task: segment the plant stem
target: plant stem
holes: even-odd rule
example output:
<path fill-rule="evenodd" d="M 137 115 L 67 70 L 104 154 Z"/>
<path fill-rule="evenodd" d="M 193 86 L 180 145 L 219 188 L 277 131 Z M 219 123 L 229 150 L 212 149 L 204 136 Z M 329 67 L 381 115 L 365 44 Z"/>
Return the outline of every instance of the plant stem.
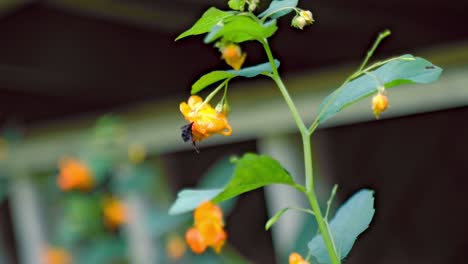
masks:
<path fill-rule="evenodd" d="M 268 43 L 266 39 L 262 41 L 262 43 L 268 57 L 270 64 L 271 65 L 273 74 L 272 79 L 274 80 L 283 96 L 290 110 L 292 115 L 295 122 L 302 134 L 303 131 L 308 131 L 293 101 L 279 75 L 278 71 L 274 62 L 274 59 L 270 48 Z"/>
<path fill-rule="evenodd" d="M 368 51 L 366 56 L 364 60 L 359 68 L 357 72 L 359 72 L 363 70 L 369 60 L 372 56 L 378 46 L 383 39 L 391 34 L 390 30 L 387 29 L 382 32 L 380 32 L 378 37 L 369 51 Z"/>
<path fill-rule="evenodd" d="M 340 264 L 341 262 L 337 254 L 331 234 L 330 230 L 325 222 L 321 213 L 320 207 L 318 203 L 316 195 L 314 190 L 312 188 L 307 194 L 310 203 L 319 227 L 320 232 L 324 240 L 325 245 L 329 254 L 330 259 L 332 264 Z"/>
<path fill-rule="evenodd" d="M 310 136 L 307 131 L 305 133 L 301 131 L 301 135 L 303 144 L 304 158 L 305 167 L 305 171 L 306 189 L 307 193 L 314 189 L 313 172 L 312 156 L 311 145 Z"/>
<path fill-rule="evenodd" d="M 301 134 L 303 145 L 305 170 L 306 190 L 306 194 L 310 203 L 323 238 L 332 263 L 333 264 L 341 264 L 340 260 L 337 255 L 331 235 L 322 215 L 318 201 L 314 191 L 312 159 L 311 142 L 310 138 L 311 134 L 302 119 L 281 78 L 275 65 L 273 55 L 266 39 L 261 42 L 264 48 L 271 66 L 273 75 L 271 77 L 275 82 L 283 96 Z"/>

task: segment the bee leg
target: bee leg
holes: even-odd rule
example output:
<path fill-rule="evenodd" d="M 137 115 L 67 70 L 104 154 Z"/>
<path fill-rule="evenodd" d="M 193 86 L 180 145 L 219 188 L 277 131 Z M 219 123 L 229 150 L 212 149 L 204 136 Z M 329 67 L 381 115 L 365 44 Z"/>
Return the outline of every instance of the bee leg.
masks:
<path fill-rule="evenodd" d="M 192 143 L 194 148 L 198 155 L 200 152 L 196 145 L 195 141 L 192 140 Z"/>

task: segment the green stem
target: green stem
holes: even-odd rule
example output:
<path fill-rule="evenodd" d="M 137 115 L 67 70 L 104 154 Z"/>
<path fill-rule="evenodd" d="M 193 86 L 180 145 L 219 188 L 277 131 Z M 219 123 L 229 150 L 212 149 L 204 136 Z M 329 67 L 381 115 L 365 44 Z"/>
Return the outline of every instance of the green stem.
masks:
<path fill-rule="evenodd" d="M 310 190 L 307 195 L 313 211 L 315 215 L 316 220 L 318 224 L 320 232 L 321 233 L 324 240 L 325 245 L 329 254 L 330 259 L 332 264 L 340 264 L 341 262 L 337 254 L 332 237 L 331 238 L 331 233 L 325 222 L 321 213 L 320 207 L 318 203 L 316 195 L 314 191 L 315 190 Z"/>
<path fill-rule="evenodd" d="M 266 39 L 261 42 L 265 50 L 272 68 L 273 75 L 272 78 L 274 80 L 283 96 L 286 102 L 286 103 L 290 110 L 294 120 L 302 135 L 303 130 L 304 131 L 308 131 L 293 101 L 279 75 L 278 71 L 276 67 L 272 53 L 268 43 Z"/>
<path fill-rule="evenodd" d="M 310 136 L 306 130 L 305 133 L 301 131 L 301 135 L 303 144 L 304 157 L 305 167 L 306 190 L 308 192 L 309 192 L 314 189 L 313 172 L 312 156 L 311 145 Z"/>
<path fill-rule="evenodd" d="M 368 51 L 366 56 L 364 60 L 359 68 L 357 72 L 359 72 L 363 70 L 369 60 L 372 56 L 378 46 L 383 39 L 391 34 L 390 30 L 387 29 L 382 32 L 380 32 L 378 37 L 374 43 L 371 49 Z"/>
<path fill-rule="evenodd" d="M 336 194 L 338 186 L 339 185 L 335 184 L 332 190 L 329 198 L 327 202 L 327 206 L 325 216 L 325 220 L 328 221 L 328 217 L 331 205 Z"/>
<path fill-rule="evenodd" d="M 213 98 L 222 88 L 226 88 L 227 85 L 231 78 L 227 78 L 227 79 L 223 81 L 220 85 L 213 90 L 197 108 L 198 110 L 202 108 L 205 104 L 209 103 Z M 224 96 L 226 95 L 226 91 L 225 90 Z"/>
<path fill-rule="evenodd" d="M 321 233 L 331 260 L 331 264 L 341 264 L 340 260 L 337 255 L 331 235 L 331 233 L 327 227 L 326 223 L 324 221 L 314 189 L 313 178 L 312 153 L 311 148 L 311 139 L 310 141 L 311 134 L 306 126 L 288 92 L 282 81 L 275 64 L 273 56 L 267 40 L 261 41 L 266 53 L 272 69 L 272 75 L 271 77 L 275 82 L 283 96 L 300 132 L 302 138 L 304 154 L 305 173 L 306 185 L 306 194 L 309 200 Z"/>

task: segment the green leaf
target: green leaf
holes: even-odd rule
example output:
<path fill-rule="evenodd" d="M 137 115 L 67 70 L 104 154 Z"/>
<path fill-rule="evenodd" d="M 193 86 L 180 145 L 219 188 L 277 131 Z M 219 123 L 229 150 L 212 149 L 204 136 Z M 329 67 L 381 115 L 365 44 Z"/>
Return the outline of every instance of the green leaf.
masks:
<path fill-rule="evenodd" d="M 272 73 L 272 69 L 271 65 L 268 61 L 267 63 L 257 64 L 259 65 L 243 68 L 240 70 L 229 70 L 226 72 L 233 74 L 237 76 L 249 78 L 255 77 L 261 74 Z M 280 62 L 277 60 L 275 60 L 275 66 L 277 69 L 280 65 Z"/>
<path fill-rule="evenodd" d="M 227 71 L 222 71 L 216 70 L 218 71 L 213 71 L 209 73 L 204 75 L 193 84 L 192 87 L 191 94 L 195 94 L 199 92 L 208 86 L 219 81 L 225 80 L 225 79 L 234 77 L 237 76 Z"/>
<path fill-rule="evenodd" d="M 278 18 L 286 15 L 293 11 L 296 6 L 297 6 L 298 2 L 298 0 L 273 0 L 270 4 L 268 8 L 260 14 L 259 13 L 258 17 L 262 17 L 267 16 L 273 19 L 277 19 Z"/>
<path fill-rule="evenodd" d="M 224 19 L 234 14 L 231 12 L 222 11 L 214 7 L 210 7 L 207 11 L 206 10 L 202 16 L 192 27 L 181 34 L 176 38 L 176 41 L 182 38 L 193 35 L 197 35 L 209 32 L 212 27 Z"/>
<path fill-rule="evenodd" d="M 261 74 L 271 73 L 272 69 L 270 63 L 267 62 L 254 66 L 243 68 L 240 70 L 215 71 L 213 71 L 204 75 L 193 84 L 192 87 L 191 93 L 195 94 L 206 88 L 208 86 L 217 82 L 222 81 L 228 78 L 231 78 L 239 76 L 242 77 L 251 78 L 257 76 Z M 277 60 L 275 60 L 275 65 L 277 69 L 281 63 Z"/>
<path fill-rule="evenodd" d="M 390 88 L 402 84 L 425 83 L 434 82 L 440 76 L 442 69 L 434 65 L 430 62 L 422 58 L 409 55 L 404 55 L 389 62 L 373 71 L 368 74 L 363 75 L 351 81 L 340 90 L 336 90 L 324 99 L 319 109 L 319 114 L 323 111 L 318 123 L 321 124 L 338 113 L 343 109 L 357 101 L 376 93 L 379 85 L 385 85 L 385 88 Z"/>
<path fill-rule="evenodd" d="M 244 7 L 246 3 L 246 1 L 244 0 L 229 0 L 228 3 L 228 5 L 231 9 L 240 11 L 244 11 Z"/>
<path fill-rule="evenodd" d="M 227 41 L 238 43 L 251 40 L 258 40 L 260 41 L 271 36 L 277 29 L 276 20 L 272 20 L 267 23 L 263 24 L 246 15 L 229 16 L 223 20 L 224 25 L 216 25 L 211 28 L 210 32 L 205 38 L 204 43 L 210 43 L 220 38 L 222 38 Z"/>
<path fill-rule="evenodd" d="M 224 190 L 220 188 L 218 189 L 195 190 L 193 189 L 185 189 L 179 192 L 176 200 L 169 210 L 169 214 L 172 215 L 180 214 L 194 210 L 199 205 L 204 202 L 211 200 Z"/>
<path fill-rule="evenodd" d="M 212 201 L 216 203 L 226 200 L 246 192 L 271 184 L 284 184 L 293 185 L 295 184 L 292 178 L 280 164 L 279 162 L 266 155 L 260 155 L 249 153 L 247 153 L 236 162 L 236 167 L 233 178 L 231 179 L 229 183 L 220 194 L 215 197 Z"/>
<path fill-rule="evenodd" d="M 265 230 L 271 229 L 270 228 L 271 226 L 276 223 L 279 219 L 286 211 L 290 209 L 290 208 L 285 207 L 287 208 L 284 208 L 278 212 L 266 222 L 265 226 Z"/>
<path fill-rule="evenodd" d="M 200 205 L 200 204 L 213 198 L 223 191 L 223 188 L 218 186 L 225 186 L 229 181 L 232 176 L 235 166 L 229 160 L 229 158 L 223 158 L 217 162 L 209 169 L 198 185 L 201 189 L 185 189 L 179 192 L 176 202 L 172 206 L 169 211 L 169 214 L 173 215 L 191 211 Z M 227 210 L 232 208 L 234 204 L 232 203 L 225 203 L 227 204 L 222 204 L 223 210 Z"/>
<path fill-rule="evenodd" d="M 338 255 L 341 259 L 345 258 L 348 254 L 358 236 L 367 229 L 374 215 L 374 199 L 372 190 L 362 189 L 355 194 L 344 204 L 339 208 L 334 218 L 330 223 L 330 228 L 336 247 Z M 321 263 L 331 263 L 322 235 L 317 235 L 308 243 L 308 247 L 313 256 Z"/>
<path fill-rule="evenodd" d="M 162 210 L 158 208 L 154 208 L 150 214 L 150 232 L 155 236 L 160 236 L 175 230 L 183 224 L 193 220 L 191 215 L 187 214 L 183 215 L 173 216 L 168 215 L 167 210 Z M 230 162 L 230 158 L 222 158 L 210 167 L 197 186 L 198 187 L 206 189 L 211 188 L 215 188 L 226 185 L 232 176 L 235 166 L 234 164 Z M 221 203 L 219 205 L 226 216 L 233 209 L 236 201 L 236 199 L 232 199 Z M 185 206 L 189 206 L 190 202 L 194 204 L 189 207 L 193 209 L 183 209 L 179 212 L 176 211 L 176 214 L 190 211 L 198 207 L 198 205 L 206 200 L 199 199 L 199 200 L 186 201 Z"/>
<path fill-rule="evenodd" d="M 205 201 L 211 200 L 215 203 L 219 203 L 234 197 L 238 195 L 264 186 L 270 184 L 283 184 L 294 185 L 295 183 L 291 177 L 277 161 L 268 156 L 264 155 L 260 156 L 255 154 L 248 153 L 236 161 L 236 167 L 232 177 L 229 182 L 225 187 L 199 190 L 189 189 L 185 189 L 178 193 L 177 199 L 170 209 L 169 214 L 173 215 L 188 212 L 193 210 L 200 204 Z"/>

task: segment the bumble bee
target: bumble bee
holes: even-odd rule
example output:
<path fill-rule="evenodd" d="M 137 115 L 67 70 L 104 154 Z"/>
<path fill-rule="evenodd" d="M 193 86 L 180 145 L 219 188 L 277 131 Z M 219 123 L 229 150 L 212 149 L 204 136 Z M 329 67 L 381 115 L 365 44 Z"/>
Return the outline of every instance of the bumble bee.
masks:
<path fill-rule="evenodd" d="M 199 149 L 197 147 L 193 138 L 192 128 L 193 124 L 193 123 L 194 122 L 190 123 L 181 127 L 181 136 L 184 142 L 191 141 L 193 146 L 197 153 L 199 153 Z"/>

